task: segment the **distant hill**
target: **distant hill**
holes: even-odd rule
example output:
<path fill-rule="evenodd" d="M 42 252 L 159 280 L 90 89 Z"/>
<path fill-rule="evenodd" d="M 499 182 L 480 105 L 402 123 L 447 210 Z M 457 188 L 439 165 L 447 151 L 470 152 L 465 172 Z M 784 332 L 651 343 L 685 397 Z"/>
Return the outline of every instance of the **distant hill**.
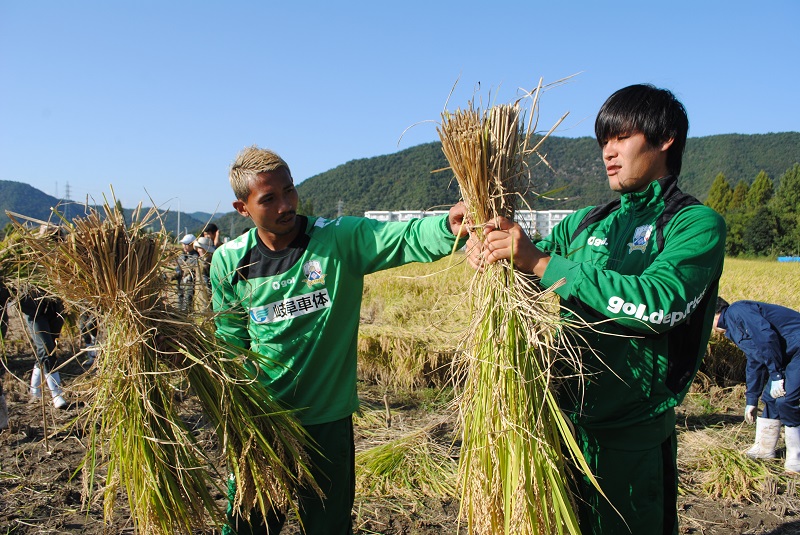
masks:
<path fill-rule="evenodd" d="M 0 230 L 10 222 L 7 211 L 37 220 L 46 221 L 56 221 L 56 216 L 53 215 L 52 208 L 57 208 L 58 212 L 70 220 L 86 214 L 86 205 L 72 201 L 64 201 L 51 196 L 27 184 L 11 181 L 0 180 Z M 203 219 L 196 218 L 196 214 L 189 214 L 181 212 L 179 221 L 177 212 L 162 212 L 162 221 L 166 229 L 174 234 L 179 231 L 178 224 L 180 222 L 180 235 L 186 231 L 198 234 L 212 215 L 199 213 Z M 134 209 L 123 207 L 126 219 L 130 221 Z"/>
<path fill-rule="evenodd" d="M 0 227 L 4 226 L 11 221 L 6 214 L 6 210 L 40 220 L 50 220 L 51 208 L 57 205 L 59 200 L 27 184 L 17 182 L 0 180 Z"/>
<path fill-rule="evenodd" d="M 301 200 L 311 205 L 315 214 L 331 217 L 337 214 L 341 202 L 341 213 L 360 216 L 366 210 L 417 210 L 450 205 L 458 200 L 458 190 L 450 171 L 432 173 L 447 166 L 439 142 L 412 147 L 394 154 L 350 161 L 331 170 L 308 179 L 297 185 Z M 722 172 L 733 186 L 741 179 L 750 184 L 762 169 L 776 182 L 795 163 L 800 161 L 800 132 L 751 135 L 730 134 L 688 139 L 680 181 L 682 189 L 704 200 L 716 175 Z M 602 203 L 613 198 L 614 193 L 609 190 L 599 148 L 593 137 L 574 138 L 552 137 L 545 141 L 541 150 L 551 168 L 536 159 L 530 162 L 535 190 L 541 195 L 556 190 L 551 196 L 556 200 L 547 200 L 531 194 L 527 199 L 533 209 L 577 208 Z"/>
<path fill-rule="evenodd" d="M 350 161 L 297 184 L 302 211 L 333 218 L 340 212 L 346 215 L 360 215 L 369 210 L 414 210 L 448 207 L 458 200 L 458 189 L 450 171 L 438 171 L 448 167 L 439 142 L 420 145 L 392 154 Z M 778 184 L 780 177 L 800 159 L 800 131 L 754 135 L 732 134 L 690 138 L 687 142 L 680 182 L 683 190 L 704 201 L 716 175 L 722 172 L 733 186 L 741 179 L 750 184 L 762 169 Z M 531 193 L 526 197 L 532 209 L 578 208 L 605 202 L 615 197 L 608 187 L 597 142 L 591 137 L 574 138 L 551 137 L 545 141 L 541 150 L 550 167 L 535 158 L 530 163 L 536 194 L 549 194 L 552 199 L 546 199 Z M 58 200 L 26 184 L 0 180 L 0 229 L 7 223 L 6 209 L 45 221 L 50 215 L 50 209 Z M 205 212 L 180 213 L 180 232 L 199 233 L 207 221 L 213 220 L 225 236 L 236 236 L 254 225 L 247 219 L 232 211 L 213 215 Z M 165 215 L 164 226 L 173 233 L 178 230 L 178 216 L 174 211 Z M 70 217 L 77 215 L 80 205 L 75 206 L 76 213 L 69 212 Z"/>

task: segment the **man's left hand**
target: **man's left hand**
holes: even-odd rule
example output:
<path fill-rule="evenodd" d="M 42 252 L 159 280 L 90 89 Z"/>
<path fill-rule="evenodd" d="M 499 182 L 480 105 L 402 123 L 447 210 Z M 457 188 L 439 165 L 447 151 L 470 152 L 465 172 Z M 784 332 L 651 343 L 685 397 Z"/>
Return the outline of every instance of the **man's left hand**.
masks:
<path fill-rule="evenodd" d="M 785 396 L 786 394 L 784 387 L 784 379 L 779 380 L 771 381 L 770 395 L 774 398 L 779 398 Z"/>
<path fill-rule="evenodd" d="M 467 236 L 468 232 L 467 221 L 467 212 L 465 204 L 462 201 L 450 208 L 448 216 L 448 223 L 452 234 L 460 238 Z"/>

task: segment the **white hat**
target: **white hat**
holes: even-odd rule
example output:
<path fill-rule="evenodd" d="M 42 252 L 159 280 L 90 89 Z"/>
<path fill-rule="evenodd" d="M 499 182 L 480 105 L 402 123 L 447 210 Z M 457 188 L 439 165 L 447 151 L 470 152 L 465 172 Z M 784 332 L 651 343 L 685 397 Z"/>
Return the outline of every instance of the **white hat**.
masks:
<path fill-rule="evenodd" d="M 190 233 L 191 234 L 186 234 L 180 241 L 181 244 L 190 244 L 194 242 L 196 238 L 195 235 Z"/>
<path fill-rule="evenodd" d="M 194 243 L 194 248 L 201 248 L 210 254 L 215 252 L 216 248 L 213 244 L 212 240 L 209 238 L 204 236 L 197 239 Z"/>

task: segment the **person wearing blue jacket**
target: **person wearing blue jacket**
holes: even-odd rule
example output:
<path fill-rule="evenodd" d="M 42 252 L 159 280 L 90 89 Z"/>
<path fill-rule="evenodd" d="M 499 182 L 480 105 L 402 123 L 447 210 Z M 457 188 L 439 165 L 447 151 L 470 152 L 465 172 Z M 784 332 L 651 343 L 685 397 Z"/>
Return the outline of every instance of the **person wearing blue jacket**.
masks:
<path fill-rule="evenodd" d="M 761 459 L 774 458 L 781 427 L 783 424 L 786 444 L 785 470 L 791 472 L 800 472 L 800 312 L 783 306 L 748 300 L 738 301 L 730 304 L 718 297 L 713 330 L 722 333 L 743 351 L 747 357 L 746 374 L 746 403 L 744 418 L 747 423 L 756 422 L 756 436 L 754 445 L 747 453 L 748 457 Z M 762 416 L 756 417 L 759 395 L 764 403 Z"/>

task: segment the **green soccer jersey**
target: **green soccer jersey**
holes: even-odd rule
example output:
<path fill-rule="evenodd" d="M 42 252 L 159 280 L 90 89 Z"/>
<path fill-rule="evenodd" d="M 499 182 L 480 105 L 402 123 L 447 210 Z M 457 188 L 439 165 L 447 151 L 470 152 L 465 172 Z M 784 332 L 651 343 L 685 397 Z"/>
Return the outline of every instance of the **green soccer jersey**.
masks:
<path fill-rule="evenodd" d="M 546 287 L 560 283 L 556 288 L 564 306 L 594 326 L 582 329 L 574 342 L 585 349 L 581 351 L 583 380 L 568 380 L 561 392 L 560 404 L 573 420 L 607 443 L 643 446 L 661 444 L 674 429 L 674 407 L 681 402 L 700 364 L 710 334 L 718 283 L 722 272 L 726 228 L 723 218 L 710 208 L 697 204 L 679 209 L 661 229 L 656 228 L 666 209 L 676 209 L 665 200 L 682 195 L 673 176 L 653 182 L 644 192 L 622 194 L 619 208 L 580 232 L 578 226 L 591 208 L 576 212 L 557 225 L 552 234 L 537 246 L 553 255 L 541 281 Z M 657 245 L 659 232 L 663 237 L 663 249 Z"/>
<path fill-rule="evenodd" d="M 275 364 L 263 367 L 263 379 L 277 400 L 298 411 L 297 416 L 304 425 L 332 422 L 351 415 L 358 407 L 356 388 L 357 342 L 364 275 L 412 262 L 431 262 L 449 254 L 456 243 L 445 215 L 414 220 L 407 223 L 383 222 L 359 217 L 344 217 L 333 220 L 314 217 L 301 217 L 304 228 L 290 246 L 281 251 L 271 251 L 262 243 L 253 229 L 217 249 L 212 259 L 211 276 L 217 336 L 231 343 L 269 357 Z"/>

